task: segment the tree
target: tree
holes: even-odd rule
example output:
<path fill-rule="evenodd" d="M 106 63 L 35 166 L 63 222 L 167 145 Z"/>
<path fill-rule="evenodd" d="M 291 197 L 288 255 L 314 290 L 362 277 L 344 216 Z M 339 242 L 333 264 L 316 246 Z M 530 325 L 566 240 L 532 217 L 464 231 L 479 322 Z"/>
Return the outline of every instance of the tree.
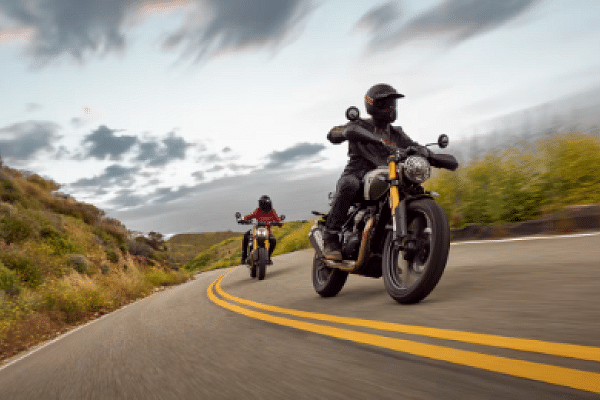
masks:
<path fill-rule="evenodd" d="M 162 250 L 164 247 L 164 236 L 160 233 L 152 231 L 148 233 L 147 240 L 148 238 L 148 243 L 153 249 L 158 250 Z"/>

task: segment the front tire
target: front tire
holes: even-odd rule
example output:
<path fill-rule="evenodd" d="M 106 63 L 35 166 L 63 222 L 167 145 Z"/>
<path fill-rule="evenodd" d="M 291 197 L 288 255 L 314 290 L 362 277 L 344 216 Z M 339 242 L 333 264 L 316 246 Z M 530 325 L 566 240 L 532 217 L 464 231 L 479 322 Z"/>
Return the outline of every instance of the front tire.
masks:
<path fill-rule="evenodd" d="M 265 248 L 259 248 L 258 251 L 258 258 L 256 268 L 256 272 L 258 280 L 263 280 L 265 277 L 266 271 L 266 267 L 268 260 L 268 250 Z"/>
<path fill-rule="evenodd" d="M 417 303 L 429 295 L 439 281 L 446 265 L 450 246 L 450 232 L 446 214 L 439 204 L 432 199 L 426 198 L 413 201 L 407 205 L 408 240 L 413 239 L 417 249 L 413 252 L 401 251 L 398 245 L 393 242 L 394 233 L 390 230 L 385 240 L 382 269 L 385 286 L 389 295 L 401 304 Z"/>
<path fill-rule="evenodd" d="M 322 297 L 332 297 L 338 294 L 346 282 L 348 276 L 348 272 L 333 268 L 327 267 L 322 259 L 318 257 L 316 252 L 313 261 L 312 278 L 314 290 Z"/>

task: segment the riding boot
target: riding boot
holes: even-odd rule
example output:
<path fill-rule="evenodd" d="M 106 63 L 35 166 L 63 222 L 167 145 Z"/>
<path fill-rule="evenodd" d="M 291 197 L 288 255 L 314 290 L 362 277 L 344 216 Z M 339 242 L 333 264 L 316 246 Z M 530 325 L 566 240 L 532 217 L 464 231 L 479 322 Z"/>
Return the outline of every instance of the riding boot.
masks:
<path fill-rule="evenodd" d="M 339 235 L 337 232 L 325 230 L 324 235 L 324 257 L 329 260 L 336 261 L 342 261 L 341 246 L 339 239 Z"/>

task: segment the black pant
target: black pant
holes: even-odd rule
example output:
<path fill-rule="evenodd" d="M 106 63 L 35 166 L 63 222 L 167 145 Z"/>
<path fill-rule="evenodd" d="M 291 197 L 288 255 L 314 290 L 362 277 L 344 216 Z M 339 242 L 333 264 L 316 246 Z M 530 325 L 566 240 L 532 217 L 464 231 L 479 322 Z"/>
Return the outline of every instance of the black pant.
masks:
<path fill-rule="evenodd" d="M 242 257 L 244 260 L 247 256 L 247 250 L 250 239 L 251 234 L 251 230 L 249 230 L 244 234 L 243 241 L 242 253 Z M 270 235 L 269 238 L 269 257 L 271 257 L 271 255 L 276 246 L 276 239 L 272 236 L 274 235 Z"/>
<path fill-rule="evenodd" d="M 340 231 L 347 217 L 348 210 L 355 200 L 362 186 L 360 178 L 354 175 L 348 174 L 343 174 L 337 182 L 336 192 L 328 216 L 327 215 L 326 228 L 330 231 Z"/>

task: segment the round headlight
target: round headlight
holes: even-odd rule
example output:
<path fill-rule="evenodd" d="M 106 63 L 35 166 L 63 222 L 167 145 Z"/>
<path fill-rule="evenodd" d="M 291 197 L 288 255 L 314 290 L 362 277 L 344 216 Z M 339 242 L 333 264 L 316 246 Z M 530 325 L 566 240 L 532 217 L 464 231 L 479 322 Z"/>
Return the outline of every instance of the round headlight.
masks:
<path fill-rule="evenodd" d="M 256 231 L 257 238 L 258 237 L 268 237 L 268 229 L 265 227 L 258 227 Z"/>
<path fill-rule="evenodd" d="M 407 179 L 415 183 L 420 184 L 426 181 L 430 177 L 431 169 L 430 165 L 427 159 L 421 156 L 414 156 L 414 155 L 407 158 L 404 164 L 403 172 Z"/>

